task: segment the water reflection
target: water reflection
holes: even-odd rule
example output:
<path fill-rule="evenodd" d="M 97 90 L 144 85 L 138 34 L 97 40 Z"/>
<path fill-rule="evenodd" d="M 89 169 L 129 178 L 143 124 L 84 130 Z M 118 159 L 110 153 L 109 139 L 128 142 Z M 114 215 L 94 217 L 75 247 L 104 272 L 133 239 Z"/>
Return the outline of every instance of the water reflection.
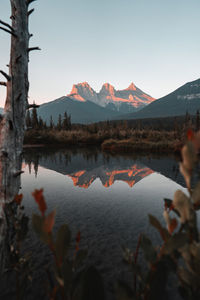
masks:
<path fill-rule="evenodd" d="M 33 172 L 37 178 L 38 168 L 39 165 L 47 169 L 55 171 L 61 174 L 66 175 L 70 178 L 75 186 L 87 189 L 98 177 L 104 187 L 109 187 L 114 184 L 115 181 L 122 181 L 127 183 L 131 187 L 132 187 L 143 178 L 155 172 L 159 173 L 184 186 L 184 182 L 182 177 L 179 173 L 178 166 L 174 159 L 167 157 L 142 157 L 134 156 L 130 157 L 124 156 L 111 156 L 94 149 L 92 151 L 87 149 L 75 150 L 70 149 L 57 152 L 40 149 L 36 152 L 30 149 L 25 151 L 24 156 L 24 168 L 27 164 L 29 168 L 29 173 Z"/>
<path fill-rule="evenodd" d="M 80 247 L 88 247 L 88 256 L 87 265 L 94 264 L 100 271 L 104 277 L 107 291 L 120 277 L 122 272 L 128 272 L 122 261 L 121 244 L 132 249 L 136 248 L 138 237 L 141 232 L 145 233 L 150 236 L 155 245 L 158 241 L 158 234 L 149 226 L 147 214 L 154 214 L 164 225 L 162 216 L 163 210 L 163 198 L 172 198 L 176 189 L 186 190 L 182 187 L 183 181 L 181 175 L 177 172 L 178 164 L 174 158 L 166 157 L 144 157 L 133 155 L 129 156 L 113 156 L 105 154 L 95 149 L 76 149 L 58 151 L 41 149 L 26 149 L 24 156 L 24 166 L 25 172 L 22 176 L 22 192 L 24 196 L 24 204 L 27 215 L 31 216 L 33 212 L 38 211 L 30 193 L 35 189 L 44 188 L 44 193 L 49 211 L 56 207 L 56 217 L 55 230 L 64 223 L 69 223 L 73 237 L 79 229 L 82 235 Z M 32 251 L 34 260 L 40 266 L 46 259 L 47 254 L 38 247 L 38 240 L 34 239 L 34 235 L 30 235 L 26 249 Z M 113 299 L 111 294 L 107 299 Z"/>

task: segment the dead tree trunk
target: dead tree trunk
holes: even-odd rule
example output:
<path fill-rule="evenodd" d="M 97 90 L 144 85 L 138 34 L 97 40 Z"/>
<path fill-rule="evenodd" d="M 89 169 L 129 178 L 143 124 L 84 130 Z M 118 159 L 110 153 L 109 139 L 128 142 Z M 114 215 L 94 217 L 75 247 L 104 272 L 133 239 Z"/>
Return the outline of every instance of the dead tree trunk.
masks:
<path fill-rule="evenodd" d="M 32 35 L 29 34 L 28 25 L 28 21 L 29 15 L 33 12 L 32 8 L 29 12 L 29 4 L 35 0 L 10 0 L 11 6 L 11 14 L 12 26 L 0 20 L 0 28 L 11 35 L 11 44 L 9 68 L 8 74 L 1 70 L 0 71 L 1 75 L 5 78 L 5 82 L 1 82 L 1 85 L 6 86 L 7 92 L 3 118 L 0 124 L 0 245 L 5 236 L 6 226 L 6 218 L 4 208 L 4 203 L 13 200 L 13 198 L 18 192 L 20 182 L 21 166 L 21 159 L 23 144 L 25 125 L 25 120 L 26 110 L 28 107 L 28 100 L 27 102 L 29 85 L 28 78 L 28 62 L 29 52 L 34 48 L 29 48 L 29 40 Z"/>

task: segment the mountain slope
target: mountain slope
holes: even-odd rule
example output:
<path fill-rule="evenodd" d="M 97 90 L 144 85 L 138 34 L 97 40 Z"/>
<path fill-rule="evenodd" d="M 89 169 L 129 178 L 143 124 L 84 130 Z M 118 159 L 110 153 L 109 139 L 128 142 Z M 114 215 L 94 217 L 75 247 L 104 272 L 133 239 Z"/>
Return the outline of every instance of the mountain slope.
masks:
<path fill-rule="evenodd" d="M 118 113 L 108 109 L 101 107 L 94 103 L 89 101 L 75 101 L 67 97 L 62 97 L 58 99 L 44 104 L 39 107 L 37 111 L 39 116 L 45 121 L 49 124 L 50 116 L 52 116 L 54 123 L 57 123 L 59 114 L 63 115 L 66 110 L 68 116 L 70 113 L 72 123 L 81 123 L 85 124 L 99 121 L 108 120 L 117 117 Z"/>
<path fill-rule="evenodd" d="M 117 111 L 122 113 L 126 113 L 136 111 L 147 105 L 156 99 L 146 94 L 138 88 L 132 83 L 130 85 L 127 89 L 121 90 L 116 90 L 110 83 L 105 83 L 102 87 L 99 93 L 95 92 L 86 81 L 75 85 L 73 85 L 71 92 L 68 96 L 70 98 L 77 101 L 84 102 L 88 100 L 102 107 L 108 108 L 111 110 Z"/>
<path fill-rule="evenodd" d="M 185 115 L 187 112 L 191 114 L 195 114 L 197 109 L 200 109 L 200 79 L 194 81 L 186 83 L 186 84 L 180 87 L 173 92 L 153 102 L 138 112 L 132 114 L 122 115 L 118 118 L 125 119 L 142 118 L 163 117 L 172 116 Z"/>

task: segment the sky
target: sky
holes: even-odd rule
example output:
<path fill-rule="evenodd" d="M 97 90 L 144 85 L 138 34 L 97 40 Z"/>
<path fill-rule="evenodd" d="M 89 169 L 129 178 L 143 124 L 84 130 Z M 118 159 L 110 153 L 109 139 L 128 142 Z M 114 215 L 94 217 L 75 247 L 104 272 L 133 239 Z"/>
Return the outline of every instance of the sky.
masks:
<path fill-rule="evenodd" d="M 95 91 L 99 91 L 104 83 L 108 82 L 118 89 L 126 89 L 132 81 L 138 87 L 155 98 L 159 98 L 171 92 L 187 82 L 200 78 L 200 40 L 199 36 L 200 24 L 199 14 L 200 10 L 200 0 L 55 0 L 38 0 L 30 5 L 36 9 L 30 17 L 30 33 L 34 34 L 31 40 L 30 46 L 39 46 L 43 51 L 35 51 L 30 53 L 29 76 L 30 85 L 29 96 L 29 103 L 35 102 L 39 104 L 53 100 L 70 93 L 73 84 L 87 81 Z M 10 35 L 0 30 L 0 69 L 6 70 L 9 59 Z M 1 0 L 0 20 L 10 22 L 10 0 Z M 6 91 L 5 87 L 0 86 L 0 107 L 4 106 Z"/>

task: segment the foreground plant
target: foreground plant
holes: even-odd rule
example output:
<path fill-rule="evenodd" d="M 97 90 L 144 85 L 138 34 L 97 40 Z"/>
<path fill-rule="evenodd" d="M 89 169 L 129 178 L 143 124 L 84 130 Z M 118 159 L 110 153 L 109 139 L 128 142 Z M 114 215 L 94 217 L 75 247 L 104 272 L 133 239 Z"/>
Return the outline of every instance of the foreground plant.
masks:
<path fill-rule="evenodd" d="M 103 283 L 97 270 L 93 267 L 88 267 L 90 268 L 83 267 L 83 263 L 87 255 L 87 249 L 79 249 L 79 245 L 81 236 L 79 231 L 76 236 L 75 249 L 71 248 L 71 232 L 67 224 L 63 224 L 58 230 L 55 237 L 52 231 L 55 221 L 55 217 L 56 211 L 54 210 L 47 215 L 46 214 L 47 206 L 43 194 L 43 189 L 39 190 L 35 190 L 33 194 L 32 194 L 39 208 L 41 215 L 33 214 L 32 219 L 33 228 L 39 237 L 48 247 L 53 255 L 55 268 L 55 275 L 48 269 L 48 274 L 51 284 L 49 295 L 51 300 L 58 299 L 57 297 L 68 300 L 89 299 L 93 300 L 95 299 L 100 300 L 104 299 L 104 294 Z"/>
<path fill-rule="evenodd" d="M 149 214 L 149 222 L 159 233 L 163 242 L 160 247 L 154 247 L 150 239 L 143 234 L 139 237 L 137 249 L 135 253 L 125 247 L 123 250 L 124 260 L 130 267 L 133 275 L 134 281 L 132 289 L 125 282 L 119 282 L 117 286 L 117 300 L 123 300 L 135 299 L 139 300 L 150 299 L 154 300 L 159 299 L 167 299 L 167 293 L 169 289 L 169 281 L 172 275 L 177 277 L 177 289 L 181 298 L 189 300 L 200 299 L 200 249 L 199 234 L 197 226 L 197 217 L 196 212 L 200 207 L 200 181 L 193 189 L 191 185 L 191 179 L 197 164 L 197 154 L 200 144 L 200 133 L 194 134 L 190 129 L 188 132 L 188 140 L 182 149 L 182 161 L 180 164 L 180 171 L 184 177 L 187 186 L 188 194 L 186 194 L 180 190 L 175 191 L 173 200 L 169 199 L 164 199 L 165 205 L 165 209 L 163 214 L 167 225 L 167 229 L 153 216 Z M 141 247 L 147 264 L 147 272 L 137 262 L 139 249 Z M 172 218 L 171 215 L 172 213 L 177 216 Z"/>
<path fill-rule="evenodd" d="M 23 249 L 23 243 L 26 238 L 28 231 L 28 226 L 29 218 L 25 215 L 24 210 L 22 203 L 23 195 L 19 194 L 10 202 L 5 204 L 6 217 L 7 225 L 9 229 L 5 238 L 6 252 L 6 256 L 7 258 L 5 266 L 3 276 L 0 281 L 7 287 L 7 282 L 11 280 L 15 284 L 11 286 L 15 291 L 16 299 L 24 299 L 27 285 L 32 281 L 31 255 L 30 253 L 24 253 Z M 2 299 L 8 295 L 10 297 L 9 293 L 11 292 L 9 288 L 2 294 L 1 290 L 0 298 Z"/>

